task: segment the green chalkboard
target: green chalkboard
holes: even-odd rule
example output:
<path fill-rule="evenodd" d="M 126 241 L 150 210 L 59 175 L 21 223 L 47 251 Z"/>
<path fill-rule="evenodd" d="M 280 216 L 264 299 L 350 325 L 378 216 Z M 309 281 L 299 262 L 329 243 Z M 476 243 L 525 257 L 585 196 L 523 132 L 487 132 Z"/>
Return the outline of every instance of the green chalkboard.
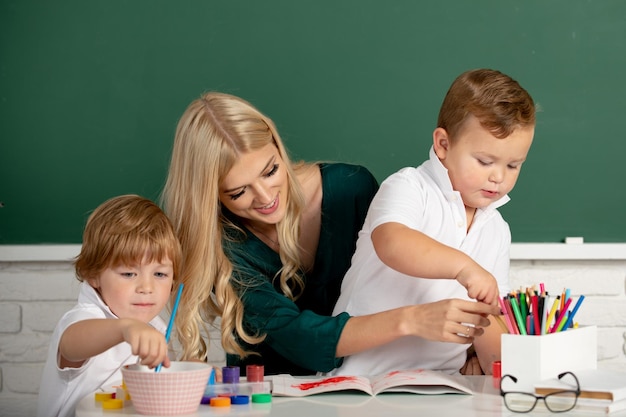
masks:
<path fill-rule="evenodd" d="M 225 91 L 248 99 L 273 118 L 295 159 L 347 161 L 367 165 L 380 181 L 401 167 L 420 164 L 427 156 L 439 106 L 452 80 L 464 70 L 480 67 L 497 68 L 519 80 L 541 106 L 534 143 L 510 202 L 502 210 L 516 242 L 561 242 L 565 236 L 582 236 L 589 242 L 626 242 L 626 177 L 624 121 L 626 106 L 626 1 L 617 0 L 431 1 L 319 0 L 217 1 L 199 0 L 65 1 L 1 0 L 0 5 L 0 203 L 0 244 L 79 243 L 87 214 L 108 197 L 133 192 L 157 200 L 165 178 L 176 122 L 189 102 L 207 90 Z"/>

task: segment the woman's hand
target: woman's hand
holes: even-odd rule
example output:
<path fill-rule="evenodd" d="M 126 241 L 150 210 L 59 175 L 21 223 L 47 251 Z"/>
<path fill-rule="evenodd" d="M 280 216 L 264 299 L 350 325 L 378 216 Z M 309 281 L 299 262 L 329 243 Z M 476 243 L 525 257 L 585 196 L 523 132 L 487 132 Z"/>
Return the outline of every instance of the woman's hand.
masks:
<path fill-rule="evenodd" d="M 431 340 L 436 341 L 458 343 L 472 343 L 474 338 L 483 334 L 483 328 L 489 326 L 491 322 L 487 319 L 487 315 L 500 315 L 499 307 L 483 303 L 458 299 L 448 299 L 430 303 L 407 307 L 414 317 L 409 334 Z"/>

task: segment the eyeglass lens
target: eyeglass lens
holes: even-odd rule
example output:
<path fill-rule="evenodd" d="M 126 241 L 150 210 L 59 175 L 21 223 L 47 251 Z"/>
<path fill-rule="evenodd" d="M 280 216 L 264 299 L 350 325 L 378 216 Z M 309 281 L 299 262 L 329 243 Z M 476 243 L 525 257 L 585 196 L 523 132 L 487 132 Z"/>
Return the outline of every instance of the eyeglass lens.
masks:
<path fill-rule="evenodd" d="M 576 392 L 560 392 L 547 395 L 544 399 L 545 404 L 549 411 L 554 412 L 563 412 L 571 410 L 576 404 Z M 534 395 L 526 393 L 511 392 L 504 395 L 504 398 L 506 405 L 511 411 L 524 413 L 532 410 L 535 406 L 538 400 Z"/>

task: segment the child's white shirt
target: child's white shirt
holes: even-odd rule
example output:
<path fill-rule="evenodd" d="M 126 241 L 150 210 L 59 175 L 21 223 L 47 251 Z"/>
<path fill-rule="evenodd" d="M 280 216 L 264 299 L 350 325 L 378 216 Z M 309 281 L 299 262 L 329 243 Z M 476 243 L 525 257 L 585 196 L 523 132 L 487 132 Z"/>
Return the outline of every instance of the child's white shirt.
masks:
<path fill-rule="evenodd" d="M 371 239 L 371 231 L 383 223 L 397 222 L 424 233 L 442 243 L 465 252 L 484 268 L 493 274 L 498 282 L 500 294 L 505 294 L 510 291 L 508 278 L 511 236 L 508 225 L 496 209 L 510 200 L 506 195 L 483 209 L 477 210 L 471 228 L 467 231 L 466 212 L 460 193 L 453 189 L 446 169 L 431 148 L 430 159 L 417 168 L 405 168 L 393 174 L 383 182 L 371 204 L 363 227 L 360 232 L 352 264 L 343 281 L 340 296 L 332 315 L 345 311 L 354 316 L 370 314 L 414 304 L 423 304 L 451 298 L 469 299 L 465 288 L 455 280 L 417 278 L 402 274 L 383 264 L 376 254 Z M 465 362 L 467 345 L 430 341 L 417 337 L 404 337 L 386 345 L 346 357 L 341 367 L 333 371 L 332 375 L 374 375 L 396 370 L 421 368 L 439 370 L 452 374 L 457 373 Z M 429 261 L 417 258 L 416 263 Z"/>
<path fill-rule="evenodd" d="M 58 323 L 51 338 L 48 354 L 41 381 L 38 400 L 38 417 L 74 417 L 76 404 L 84 397 L 96 391 L 101 387 L 105 389 L 113 384 L 122 380 L 121 365 L 137 363 L 138 357 L 132 354 L 131 347 L 127 342 L 123 342 L 100 354 L 87 360 L 80 368 L 69 368 L 59 369 L 58 364 L 58 347 L 61 335 L 72 324 L 82 320 L 91 319 L 118 319 L 104 303 L 98 293 L 87 282 L 81 282 L 77 305 L 65 314 Z M 149 323 L 156 329 L 165 334 L 166 326 L 163 320 L 158 316 Z"/>

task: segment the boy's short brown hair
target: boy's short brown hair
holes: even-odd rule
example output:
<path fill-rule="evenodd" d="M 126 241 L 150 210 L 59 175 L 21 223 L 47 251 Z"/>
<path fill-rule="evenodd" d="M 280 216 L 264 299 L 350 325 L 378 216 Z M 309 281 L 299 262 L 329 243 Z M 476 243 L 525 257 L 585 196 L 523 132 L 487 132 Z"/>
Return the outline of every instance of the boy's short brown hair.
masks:
<path fill-rule="evenodd" d="M 94 211 L 89 217 L 84 231 L 81 251 L 74 261 L 77 278 L 81 281 L 94 278 L 108 267 L 120 265 L 134 265 L 144 262 L 161 261 L 168 258 L 172 261 L 175 279 L 179 269 L 182 257 L 180 245 L 171 223 L 160 207 L 148 199 L 135 195 L 124 195 L 109 199 L 98 207 Z"/>
<path fill-rule="evenodd" d="M 535 104 L 529 93 L 510 77 L 496 70 L 486 69 L 475 69 L 463 73 L 455 79 L 447 93 L 440 109 L 437 127 L 444 128 L 453 142 L 456 136 L 469 115 L 476 117 L 483 128 L 491 132 L 496 138 L 505 138 L 518 128 L 535 126 Z"/>

